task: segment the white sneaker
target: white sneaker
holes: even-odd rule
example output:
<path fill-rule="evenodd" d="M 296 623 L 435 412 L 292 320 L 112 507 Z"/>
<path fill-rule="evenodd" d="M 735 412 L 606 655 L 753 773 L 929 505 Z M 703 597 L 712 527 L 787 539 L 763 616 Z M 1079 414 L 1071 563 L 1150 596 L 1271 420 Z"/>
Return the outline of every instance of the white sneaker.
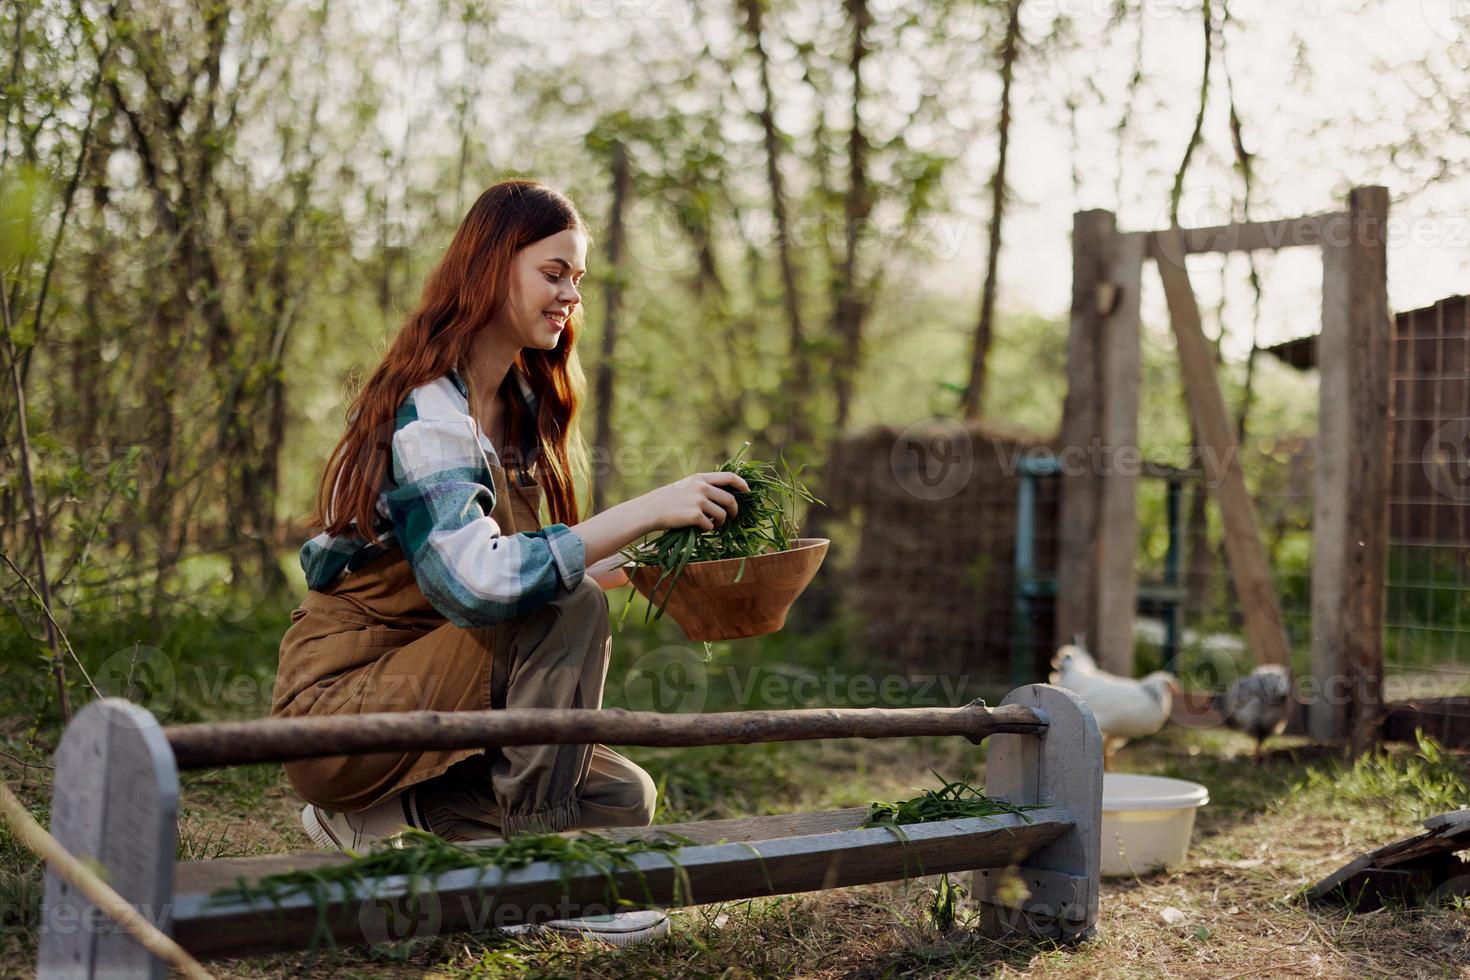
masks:
<path fill-rule="evenodd" d="M 359 851 L 374 843 L 384 842 L 394 847 L 403 846 L 402 831 L 407 828 L 427 829 L 427 823 L 413 813 L 414 793 L 410 790 L 362 811 L 337 811 L 306 803 L 301 812 L 302 825 L 309 838 L 321 848 Z"/>
<path fill-rule="evenodd" d="M 599 941 L 615 946 L 621 947 L 644 943 L 667 935 L 670 929 L 670 920 L 665 912 L 655 909 L 648 909 L 570 919 L 549 920 L 543 923 L 515 925 L 500 927 L 500 931 L 515 935 L 520 935 L 543 931 Z"/>

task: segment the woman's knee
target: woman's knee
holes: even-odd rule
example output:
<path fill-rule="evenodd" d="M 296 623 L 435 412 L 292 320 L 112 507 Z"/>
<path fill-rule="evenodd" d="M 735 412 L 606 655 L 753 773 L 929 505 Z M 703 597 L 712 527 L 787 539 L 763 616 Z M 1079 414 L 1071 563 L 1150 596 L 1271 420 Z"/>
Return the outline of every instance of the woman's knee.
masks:
<path fill-rule="evenodd" d="M 652 823 L 657 803 L 657 787 L 647 772 L 633 763 L 620 759 L 615 773 L 606 773 L 590 780 L 581 799 L 584 810 L 593 810 L 599 823 L 610 826 L 646 826 Z"/>
<path fill-rule="evenodd" d="M 600 616 L 605 623 L 609 608 L 609 603 L 604 591 L 591 576 L 584 576 L 575 589 L 570 592 L 561 592 L 552 602 L 561 609 L 564 615 L 595 620 Z"/>
<path fill-rule="evenodd" d="M 548 604 L 557 611 L 561 629 L 573 649 L 605 659 L 610 652 L 608 641 L 611 631 L 608 601 L 604 592 L 592 578 L 585 578 L 571 593 L 562 592 Z"/>
<path fill-rule="evenodd" d="M 647 826 L 653 822 L 657 801 L 657 788 L 649 774 L 640 767 L 635 766 L 633 776 L 628 787 L 630 826 Z"/>
<path fill-rule="evenodd" d="M 646 774 L 642 774 L 644 779 L 631 782 L 626 786 L 625 793 L 620 804 L 609 808 L 618 818 L 614 826 L 640 827 L 651 825 L 656 811 L 657 795 L 656 788 Z"/>

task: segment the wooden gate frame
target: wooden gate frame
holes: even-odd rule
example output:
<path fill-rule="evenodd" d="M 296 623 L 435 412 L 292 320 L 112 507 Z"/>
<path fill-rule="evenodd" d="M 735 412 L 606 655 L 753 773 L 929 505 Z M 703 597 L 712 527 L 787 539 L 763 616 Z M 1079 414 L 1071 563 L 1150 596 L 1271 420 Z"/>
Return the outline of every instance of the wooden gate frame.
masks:
<path fill-rule="evenodd" d="M 1093 936 L 1098 916 L 1103 744 L 1091 709 L 1070 691 L 1041 684 L 1016 688 L 998 708 L 810 709 L 684 716 L 610 710 L 425 712 L 162 727 L 148 711 L 119 698 L 87 704 L 66 729 L 55 755 L 51 832 L 74 856 L 97 863 L 113 888 L 188 952 L 201 957 L 238 956 L 304 948 L 319 939 L 317 910 L 304 894 L 269 903 L 210 902 L 215 888 L 285 870 L 345 863 L 342 853 L 312 853 L 176 863 L 179 769 L 253 763 L 397 748 L 430 742 L 437 748 L 495 744 L 631 744 L 680 745 L 915 734 L 959 734 L 977 743 L 989 736 L 986 793 L 1003 800 L 1040 806 L 1021 815 L 938 821 L 892 829 L 860 827 L 866 808 L 600 831 L 615 839 L 653 838 L 668 830 L 696 841 L 672 853 L 636 853 L 635 870 L 616 874 L 619 892 L 640 907 L 706 903 L 969 871 L 988 935 L 1034 935 L 1074 943 Z M 606 875 L 596 868 L 577 867 L 561 888 L 562 866 L 540 862 L 510 872 L 467 870 L 440 874 L 428 888 L 397 876 L 335 891 L 325 918 L 338 942 L 381 941 L 604 912 Z M 48 867 L 38 957 L 39 977 L 165 978 L 165 967 Z M 485 732 L 523 729 L 497 743 L 486 740 Z M 285 749 L 282 734 L 315 734 Z M 681 868 L 690 888 L 677 893 Z"/>
<path fill-rule="evenodd" d="M 1061 431 L 1061 445 L 1137 452 L 1141 362 L 1139 304 L 1143 262 L 1154 258 L 1164 283 L 1189 394 L 1203 440 L 1214 445 L 1217 459 L 1233 460 L 1233 435 L 1227 422 L 1183 266 L 1186 255 L 1317 245 L 1323 257 L 1322 322 L 1317 344 L 1320 385 L 1313 527 L 1311 691 L 1307 692 L 1309 732 L 1318 741 L 1347 742 L 1355 752 L 1377 743 L 1383 712 L 1382 675 L 1388 521 L 1390 345 L 1393 327 L 1387 300 L 1388 191 L 1379 185 L 1351 188 L 1343 211 L 1280 220 L 1137 232 L 1118 231 L 1113 213 L 1098 209 L 1074 214 L 1072 308 L 1069 341 L 1068 387 Z M 1135 544 L 1137 538 L 1136 475 L 1108 470 L 1066 475 L 1061 488 L 1056 643 L 1083 632 L 1091 639 L 1104 669 L 1127 675 L 1133 670 L 1132 622 L 1137 599 Z M 1286 663 L 1289 649 L 1239 473 L 1213 473 L 1227 522 L 1227 552 L 1242 604 L 1250 646 L 1258 662 Z"/>

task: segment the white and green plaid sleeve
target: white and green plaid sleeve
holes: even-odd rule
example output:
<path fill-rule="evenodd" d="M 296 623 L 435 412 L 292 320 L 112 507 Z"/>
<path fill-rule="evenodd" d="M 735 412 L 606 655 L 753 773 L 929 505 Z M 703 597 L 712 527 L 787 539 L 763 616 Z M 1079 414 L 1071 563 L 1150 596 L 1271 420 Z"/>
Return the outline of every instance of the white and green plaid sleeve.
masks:
<path fill-rule="evenodd" d="M 473 419 L 457 410 L 448 378 L 416 388 L 399 408 L 392 444 L 392 487 L 384 494 L 395 537 L 408 559 L 417 582 L 431 604 L 453 624 L 465 628 L 486 627 L 530 611 L 555 598 L 559 590 L 573 592 L 585 576 L 585 557 L 582 539 L 564 523 L 553 523 L 537 531 L 505 535 L 491 515 L 495 502 L 488 462 Z"/>

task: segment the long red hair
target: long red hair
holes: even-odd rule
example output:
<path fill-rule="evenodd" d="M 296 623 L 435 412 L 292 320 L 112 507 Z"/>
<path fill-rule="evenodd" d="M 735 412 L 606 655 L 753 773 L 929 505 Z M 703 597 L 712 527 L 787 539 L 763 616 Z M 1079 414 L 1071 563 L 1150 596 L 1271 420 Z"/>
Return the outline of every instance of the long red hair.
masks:
<path fill-rule="evenodd" d="M 563 195 L 535 181 L 517 179 L 498 183 L 485 190 L 470 208 L 437 266 L 428 274 L 418 307 L 407 317 L 383 358 L 347 409 L 347 429 L 330 456 L 318 488 L 312 524 L 334 535 L 346 534 L 355 520 L 359 535 L 374 540 L 379 521 L 375 505 L 389 472 L 396 411 L 411 390 L 455 370 L 468 383 L 462 371 L 476 336 L 507 300 L 514 256 L 523 247 L 566 229 L 588 232 L 575 206 Z M 586 452 L 574 426 L 585 381 L 573 347 L 582 316 L 580 305 L 565 327 L 555 350 L 523 348 L 516 363 L 528 380 L 538 406 L 534 420 L 519 394 L 513 370 L 502 385 L 508 396 L 507 440 L 506 465 L 514 461 L 533 471 L 543 487 L 552 521 L 572 525 L 580 520 L 572 460 L 584 461 Z M 530 459 L 520 460 L 519 446 L 531 444 Z"/>

